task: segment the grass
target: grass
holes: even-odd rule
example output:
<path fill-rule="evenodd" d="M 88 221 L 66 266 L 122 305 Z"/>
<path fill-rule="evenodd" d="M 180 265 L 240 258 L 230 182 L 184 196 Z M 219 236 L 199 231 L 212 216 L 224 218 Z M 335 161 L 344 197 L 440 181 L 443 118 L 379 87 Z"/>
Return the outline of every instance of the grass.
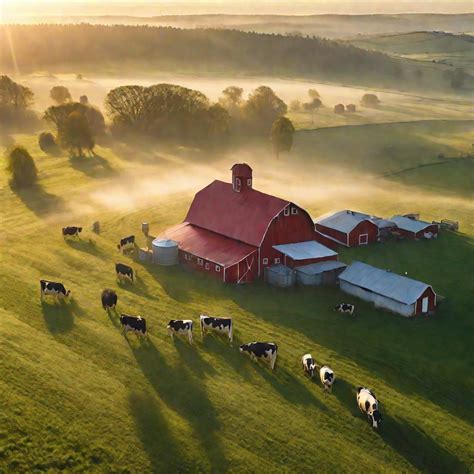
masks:
<path fill-rule="evenodd" d="M 66 156 L 47 156 L 38 149 L 35 136 L 16 136 L 33 154 L 41 174 L 37 188 L 16 194 L 9 189 L 3 169 L 0 173 L 1 231 L 0 322 L 2 406 L 0 410 L 0 471 L 44 471 L 161 472 L 194 471 L 399 472 L 471 472 L 473 464 L 472 350 L 472 307 L 469 271 L 473 261 L 474 221 L 466 189 L 446 182 L 447 199 L 439 190 L 418 187 L 430 171 L 423 167 L 410 183 L 410 173 L 388 180 L 351 182 L 366 191 L 348 195 L 341 188 L 331 195 L 323 168 L 330 165 L 345 172 L 348 188 L 355 173 L 381 173 L 431 160 L 437 150 L 462 152 L 471 140 L 472 124 L 447 122 L 440 124 L 349 127 L 297 133 L 293 154 L 279 162 L 257 149 L 258 160 L 247 151 L 229 152 L 213 163 L 187 162 L 195 153 L 149 152 L 148 158 L 115 148 L 98 148 L 101 160 L 71 163 Z M 461 234 L 444 232 L 437 241 L 392 243 L 341 251 L 341 261 L 360 259 L 431 283 L 446 299 L 433 319 L 404 320 L 356 300 L 356 319 L 333 313 L 333 305 L 349 299 L 336 288 L 276 289 L 259 282 L 245 287 L 227 286 L 177 268 L 151 267 L 118 255 L 114 243 L 125 234 L 139 233 L 140 223 L 148 220 L 154 233 L 183 219 L 193 192 L 238 159 L 248 159 L 256 167 L 255 186 L 304 203 L 314 213 L 337 204 L 385 214 L 398 212 L 401 205 L 414 206 L 430 217 L 445 211 L 461 221 Z M 232 315 L 236 326 L 234 347 L 213 336 L 189 346 L 185 341 L 172 342 L 166 334 L 166 322 L 173 318 L 197 318 L 201 310 L 217 315 Z M 115 288 L 119 295 L 119 310 L 145 316 L 149 326 L 148 342 L 122 336 L 116 315 L 107 316 L 100 304 L 100 292 L 105 287 Z M 281 349 L 274 374 L 240 354 L 237 344 L 257 339 L 276 341 Z M 381 402 L 385 425 L 374 433 L 355 405 L 355 390 L 359 384 L 373 388 Z M 330 364 L 338 378 L 331 396 L 301 373 L 300 356 L 310 351 L 318 362 Z M 39 302 L 39 278 L 61 280 L 73 293 L 73 302 L 59 306 Z M 135 286 L 120 286 L 115 282 L 114 263 L 119 260 L 132 263 L 140 276 Z M 64 243 L 59 231 L 62 225 L 78 223 L 86 227 L 80 243 Z M 88 228 L 95 219 L 101 221 L 102 233 L 96 236 Z M 153 194 L 153 203 L 138 199 L 139 191 Z M 393 155 L 384 156 L 387 143 L 394 144 Z M 154 176 L 154 190 L 143 179 Z M 185 179 L 191 182 L 190 189 L 179 185 Z"/>

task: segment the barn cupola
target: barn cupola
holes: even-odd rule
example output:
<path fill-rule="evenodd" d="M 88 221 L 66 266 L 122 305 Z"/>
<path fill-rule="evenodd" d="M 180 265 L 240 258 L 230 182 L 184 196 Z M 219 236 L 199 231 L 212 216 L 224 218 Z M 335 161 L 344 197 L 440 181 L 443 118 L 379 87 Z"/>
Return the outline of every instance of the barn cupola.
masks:
<path fill-rule="evenodd" d="M 252 189 L 253 182 L 252 173 L 252 168 L 244 162 L 239 164 L 234 164 L 232 168 L 232 186 L 234 192 L 242 192 L 248 189 Z"/>

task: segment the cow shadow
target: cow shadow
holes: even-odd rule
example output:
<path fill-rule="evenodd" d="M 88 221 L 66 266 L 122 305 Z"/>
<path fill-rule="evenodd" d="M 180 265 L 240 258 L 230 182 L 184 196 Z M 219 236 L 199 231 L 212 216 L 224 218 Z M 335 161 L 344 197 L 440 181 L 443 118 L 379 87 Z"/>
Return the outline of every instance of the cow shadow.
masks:
<path fill-rule="evenodd" d="M 116 173 L 116 171 L 110 164 L 106 159 L 99 155 L 94 153 L 90 156 L 84 157 L 70 157 L 69 160 L 72 168 L 85 174 L 90 177 L 94 178 L 98 178 L 109 177 Z"/>
<path fill-rule="evenodd" d="M 146 452 L 151 466 L 151 472 L 176 472 L 180 469 L 182 469 L 186 459 L 185 453 L 180 450 L 180 445 L 174 438 L 157 402 L 152 395 L 144 392 L 133 391 L 128 395 L 129 411 L 133 418 L 137 433 Z"/>
<path fill-rule="evenodd" d="M 200 442 L 211 466 L 211 472 L 222 472 L 226 470 L 228 465 L 218 433 L 220 426 L 216 411 L 209 399 L 203 381 L 204 377 L 194 375 L 188 366 L 183 364 L 178 367 L 173 367 L 169 365 L 150 339 L 147 343 L 136 346 L 129 343 L 132 352 L 142 372 L 159 397 L 174 411 L 188 422 L 192 428 L 196 439 Z"/>
<path fill-rule="evenodd" d="M 185 363 L 192 373 L 200 377 L 207 375 L 212 375 L 216 372 L 212 365 L 203 359 L 196 345 L 200 343 L 195 340 L 191 346 L 185 338 L 174 336 L 174 347 L 180 356 L 180 360 Z"/>
<path fill-rule="evenodd" d="M 421 429 L 413 426 L 403 419 L 396 419 L 388 415 L 383 415 L 383 423 L 377 432 L 382 439 L 410 463 L 415 469 L 432 473 L 465 473 L 469 472 L 469 467 L 447 450 L 441 446 Z"/>
<path fill-rule="evenodd" d="M 356 387 L 351 384 L 344 379 L 336 378 L 332 390 L 332 395 L 336 397 L 339 401 L 354 417 L 360 415 L 360 411 L 357 406 L 357 401 L 356 397 L 357 391 Z"/>
<path fill-rule="evenodd" d="M 134 294 L 138 296 L 143 297 L 150 300 L 157 301 L 159 300 L 159 298 L 148 293 L 148 287 L 143 279 L 139 275 L 135 274 L 134 282 L 132 283 L 126 280 L 116 279 L 117 285 L 121 289 Z"/>
<path fill-rule="evenodd" d="M 39 217 L 42 217 L 51 213 L 64 212 L 66 209 L 66 205 L 61 197 L 48 193 L 41 185 L 37 184 L 28 188 L 22 188 L 14 187 L 12 189 L 26 207 Z"/>
<path fill-rule="evenodd" d="M 91 239 L 83 240 L 82 239 L 74 240 L 69 239 L 65 240 L 66 244 L 71 248 L 75 250 L 83 252 L 99 258 L 103 260 L 106 260 L 108 256 L 103 250 L 98 247 L 96 241 Z"/>
<path fill-rule="evenodd" d="M 105 310 L 109 319 L 116 328 L 122 330 L 122 326 L 120 322 L 120 313 L 117 309 L 117 306 L 115 309 L 111 309 Z"/>
<path fill-rule="evenodd" d="M 54 335 L 68 332 L 74 327 L 74 311 L 70 304 L 63 302 L 57 304 L 47 301 L 41 300 L 41 309 L 45 324 L 50 333 Z"/>

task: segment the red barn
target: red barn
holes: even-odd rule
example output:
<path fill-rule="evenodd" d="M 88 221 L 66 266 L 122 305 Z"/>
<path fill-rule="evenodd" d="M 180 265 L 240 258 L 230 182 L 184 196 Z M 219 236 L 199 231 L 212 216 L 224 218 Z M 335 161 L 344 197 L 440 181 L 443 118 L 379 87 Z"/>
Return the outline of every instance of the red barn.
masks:
<path fill-rule="evenodd" d="M 215 180 L 196 194 L 184 222 L 166 231 L 159 237 L 173 239 L 179 243 L 179 261 L 189 267 L 215 275 L 224 282 L 241 283 L 252 281 L 262 275 L 265 267 L 291 260 L 292 265 L 312 263 L 327 260 L 337 259 L 337 254 L 330 249 L 316 242 L 317 237 L 311 217 L 305 210 L 293 203 L 258 191 L 253 188 L 252 169 L 246 164 L 237 164 L 232 167 L 232 184 Z M 291 249 L 277 247 L 284 244 L 294 244 Z M 292 256 L 288 255 L 287 250 L 291 250 Z"/>
<path fill-rule="evenodd" d="M 428 238 L 437 237 L 439 230 L 439 225 L 437 224 L 426 222 L 404 216 L 397 216 L 392 216 L 391 220 L 396 224 L 396 233 L 410 239 L 417 240 L 423 238 Z"/>
<path fill-rule="evenodd" d="M 344 210 L 338 212 L 323 216 L 315 221 L 315 227 L 317 232 L 338 243 L 348 247 L 352 247 L 376 242 L 379 236 L 379 228 L 370 215 L 348 210 Z"/>

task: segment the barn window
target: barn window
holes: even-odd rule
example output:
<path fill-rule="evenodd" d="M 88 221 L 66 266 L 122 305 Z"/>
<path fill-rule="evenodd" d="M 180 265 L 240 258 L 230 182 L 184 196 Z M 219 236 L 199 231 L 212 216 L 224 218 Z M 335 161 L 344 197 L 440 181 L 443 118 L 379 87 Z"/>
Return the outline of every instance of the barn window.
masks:
<path fill-rule="evenodd" d="M 216 272 L 220 272 L 221 270 L 221 268 L 218 264 L 217 266 L 216 264 L 215 269 Z"/>
<path fill-rule="evenodd" d="M 297 215 L 298 213 L 298 209 L 294 207 L 291 209 L 291 214 L 293 215 Z"/>
<path fill-rule="evenodd" d="M 280 262 L 280 258 L 275 258 L 274 261 L 275 264 L 279 264 Z"/>
<path fill-rule="evenodd" d="M 266 265 L 268 264 L 268 258 L 263 258 L 263 264 Z"/>
<path fill-rule="evenodd" d="M 241 188 L 241 182 L 240 178 L 236 178 L 238 177 L 234 178 L 234 188 L 233 186 L 234 191 L 239 192 L 240 192 Z"/>
<path fill-rule="evenodd" d="M 368 243 L 368 234 L 363 234 L 359 235 L 359 245 L 364 245 Z"/>
<path fill-rule="evenodd" d="M 288 207 L 284 209 L 284 214 L 285 216 L 289 216 L 290 215 L 290 211 L 289 207 Z"/>
<path fill-rule="evenodd" d="M 247 180 L 247 185 L 248 187 L 252 187 L 252 180 L 253 179 L 249 178 Z"/>
<path fill-rule="evenodd" d="M 197 260 L 198 265 L 201 265 L 202 267 L 203 263 L 203 259 L 199 258 Z"/>
<path fill-rule="evenodd" d="M 207 261 L 205 264 L 205 269 L 208 270 L 210 269 L 210 265 Z"/>

